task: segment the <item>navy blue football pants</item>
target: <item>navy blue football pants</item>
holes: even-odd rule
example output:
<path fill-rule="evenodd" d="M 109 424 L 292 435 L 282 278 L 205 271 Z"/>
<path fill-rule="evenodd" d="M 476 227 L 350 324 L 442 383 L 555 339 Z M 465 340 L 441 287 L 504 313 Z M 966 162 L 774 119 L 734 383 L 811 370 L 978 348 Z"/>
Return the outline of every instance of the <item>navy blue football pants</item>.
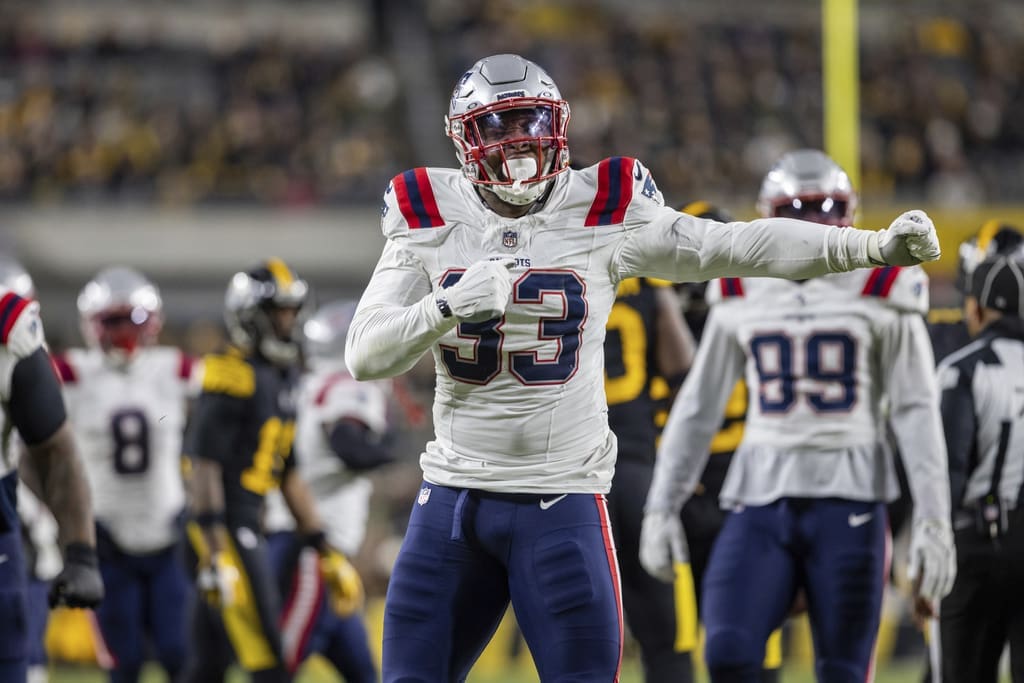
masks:
<path fill-rule="evenodd" d="M 383 683 L 447 683 L 463 680 L 494 632 L 510 601 L 543 683 L 608 683 L 618 680 L 623 632 L 618 568 L 603 495 L 590 494 L 544 495 L 498 494 L 439 486 L 425 482 L 412 512 L 407 532 L 395 565 L 387 593 L 384 618 Z"/>
<path fill-rule="evenodd" d="M 304 544 L 297 534 L 285 531 L 267 534 L 268 556 L 284 600 L 281 629 L 285 660 L 292 672 L 313 653 L 319 653 L 328 660 L 347 683 L 376 683 L 378 677 L 369 646 L 367 629 L 361 611 L 344 618 L 331 610 L 319 571 L 318 554 L 314 548 Z"/>
<path fill-rule="evenodd" d="M 705 658 L 713 683 L 759 683 L 766 639 L 785 619 L 799 588 L 805 591 L 814 646 L 817 680 L 823 683 L 861 683 L 868 680 L 888 569 L 890 542 L 885 504 L 834 499 L 793 499 L 782 499 L 766 506 L 747 507 L 729 514 L 714 545 L 703 582 L 702 612 L 706 631 Z"/>
<path fill-rule="evenodd" d="M 103 525 L 97 523 L 97 544 L 100 570 L 105 586 L 112 587 L 96 611 L 97 620 L 106 646 L 115 661 L 109 677 L 113 683 L 134 683 L 139 680 L 142 667 L 147 658 L 147 640 L 151 643 L 153 652 L 172 681 L 183 668 L 187 653 L 188 631 L 187 610 L 191 601 L 191 588 L 180 546 L 175 545 L 153 553 L 142 555 L 129 554 L 120 549 Z"/>
<path fill-rule="evenodd" d="M 26 678 L 28 646 L 27 637 L 29 626 L 28 608 L 26 599 L 27 571 L 21 544 L 20 524 L 16 508 L 17 471 L 0 477 L 0 681 L 22 681 Z"/>

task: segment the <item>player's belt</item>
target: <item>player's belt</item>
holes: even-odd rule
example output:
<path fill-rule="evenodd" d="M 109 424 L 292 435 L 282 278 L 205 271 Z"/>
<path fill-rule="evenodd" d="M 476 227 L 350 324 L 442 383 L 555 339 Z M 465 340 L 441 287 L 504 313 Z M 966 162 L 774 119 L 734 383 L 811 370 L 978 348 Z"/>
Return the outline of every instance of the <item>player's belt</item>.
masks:
<path fill-rule="evenodd" d="M 551 492 L 545 493 L 516 493 L 496 492 L 474 489 L 469 489 L 469 496 L 480 499 L 497 500 L 514 503 L 535 504 L 539 503 L 543 499 L 547 499 L 560 494 Z"/>

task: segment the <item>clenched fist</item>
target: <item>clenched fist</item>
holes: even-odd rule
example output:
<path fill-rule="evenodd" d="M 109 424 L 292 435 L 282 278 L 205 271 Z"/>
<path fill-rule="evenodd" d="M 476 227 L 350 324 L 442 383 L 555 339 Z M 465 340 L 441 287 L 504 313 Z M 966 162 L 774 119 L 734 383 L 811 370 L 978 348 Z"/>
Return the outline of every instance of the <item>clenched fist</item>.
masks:
<path fill-rule="evenodd" d="M 918 210 L 911 210 L 897 217 L 887 229 L 878 232 L 877 245 L 878 254 L 870 257 L 880 265 L 910 266 L 939 259 L 941 253 L 936 230 L 932 221 L 925 212 Z"/>

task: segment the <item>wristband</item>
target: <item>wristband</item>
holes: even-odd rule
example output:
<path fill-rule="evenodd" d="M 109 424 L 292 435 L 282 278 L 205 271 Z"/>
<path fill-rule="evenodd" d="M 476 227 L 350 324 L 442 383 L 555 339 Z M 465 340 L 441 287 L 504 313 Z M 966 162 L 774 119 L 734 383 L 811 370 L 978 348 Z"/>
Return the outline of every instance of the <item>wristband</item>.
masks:
<path fill-rule="evenodd" d="M 223 510 L 215 511 L 210 510 L 198 513 L 194 516 L 194 520 L 201 529 L 209 529 L 216 526 L 225 524 L 226 518 Z"/>
<path fill-rule="evenodd" d="M 326 535 L 324 531 L 320 530 L 306 533 L 303 540 L 305 544 L 316 549 L 321 555 L 327 553 L 330 549 L 326 539 Z"/>
<path fill-rule="evenodd" d="M 94 547 L 82 542 L 72 542 L 65 547 L 64 554 L 65 563 L 83 565 L 95 568 L 98 566 L 96 551 Z"/>
<path fill-rule="evenodd" d="M 878 266 L 884 266 L 888 265 L 882 256 L 880 250 L 880 245 L 879 243 L 881 238 L 879 232 L 874 232 L 868 236 L 867 243 L 867 253 L 869 262 Z"/>
<path fill-rule="evenodd" d="M 437 306 L 441 313 L 444 318 L 451 318 L 453 314 L 452 310 L 446 298 L 444 297 L 437 297 L 436 302 Z"/>

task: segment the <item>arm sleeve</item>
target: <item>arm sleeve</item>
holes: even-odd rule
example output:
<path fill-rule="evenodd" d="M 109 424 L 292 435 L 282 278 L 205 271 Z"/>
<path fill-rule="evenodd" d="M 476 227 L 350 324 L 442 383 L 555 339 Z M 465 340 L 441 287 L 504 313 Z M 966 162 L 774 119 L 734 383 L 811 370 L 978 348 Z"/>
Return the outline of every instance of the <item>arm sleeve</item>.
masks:
<path fill-rule="evenodd" d="M 891 411 L 890 420 L 904 465 L 915 508 L 915 519 L 950 519 L 950 492 L 947 456 L 939 409 L 939 395 L 932 351 L 923 317 L 914 313 L 898 314 L 893 323 L 883 328 L 881 349 L 883 365 L 880 371 L 887 377 Z"/>
<path fill-rule="evenodd" d="M 693 493 L 699 481 L 708 457 L 711 440 L 719 425 L 727 402 L 737 379 L 741 376 L 744 360 L 743 351 L 726 330 L 719 309 L 713 308 L 709 316 L 695 360 L 671 409 L 659 446 L 651 485 L 645 507 L 648 512 L 662 511 L 677 512 Z"/>
<path fill-rule="evenodd" d="M 353 377 L 360 380 L 385 378 L 401 374 L 412 368 L 420 357 L 444 334 L 456 326 L 458 320 L 443 317 L 437 305 L 427 276 L 413 255 L 393 241 L 389 240 L 361 299 L 347 335 L 345 355 L 346 364 Z"/>
<path fill-rule="evenodd" d="M 961 371 L 956 365 L 940 366 L 939 381 L 942 388 L 941 401 L 941 414 L 947 450 L 952 504 L 958 506 L 963 505 L 972 457 L 975 452 L 977 421 L 972 384 L 972 374 Z"/>
<path fill-rule="evenodd" d="M 234 451 L 234 445 L 241 427 L 242 414 L 244 399 L 219 393 L 203 392 L 196 401 L 186 440 L 186 452 L 191 456 L 205 459 L 224 464 Z"/>
<path fill-rule="evenodd" d="M 356 419 L 342 418 L 329 427 L 328 440 L 333 452 L 351 471 L 360 472 L 370 470 L 393 461 L 394 457 L 381 437 L 366 425 Z"/>
<path fill-rule="evenodd" d="M 40 347 L 27 356 L 18 360 L 14 367 L 11 381 L 11 395 L 9 407 L 11 421 L 26 444 L 31 445 L 42 443 L 54 435 L 66 419 L 66 411 L 58 379 L 51 364 L 49 356 L 44 348 Z"/>
<path fill-rule="evenodd" d="M 769 218 L 748 222 L 719 223 L 679 213 L 662 207 L 645 226 L 628 232 L 615 258 L 615 268 L 620 279 L 635 276 L 657 277 L 674 281 L 699 281 L 728 276 L 770 276 L 794 279 L 805 279 L 831 272 L 842 272 L 873 265 L 869 259 L 869 241 L 878 239 L 876 232 L 851 228 L 840 228 L 791 219 Z"/>

